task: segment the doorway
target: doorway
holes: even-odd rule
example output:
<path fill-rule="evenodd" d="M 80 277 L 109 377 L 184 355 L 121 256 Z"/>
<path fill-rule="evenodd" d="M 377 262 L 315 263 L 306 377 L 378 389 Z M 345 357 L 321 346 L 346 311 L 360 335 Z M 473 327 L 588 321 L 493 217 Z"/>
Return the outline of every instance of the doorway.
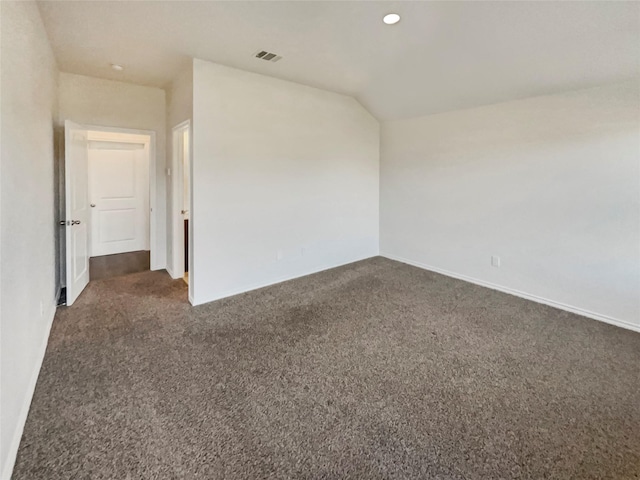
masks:
<path fill-rule="evenodd" d="M 98 257 L 133 252 L 150 251 L 149 149 L 150 137 L 146 135 L 140 135 L 93 131 L 89 130 L 88 135 L 88 173 L 89 177 L 88 192 L 90 204 L 90 257 Z"/>
<path fill-rule="evenodd" d="M 182 278 L 188 285 L 193 277 L 193 267 L 191 259 L 192 243 L 191 186 L 190 122 L 186 121 L 174 127 L 172 131 L 173 158 L 172 165 L 172 216 L 172 254 L 171 263 L 172 267 L 170 273 L 173 278 Z"/>
<path fill-rule="evenodd" d="M 67 121 L 65 125 L 65 208 L 67 220 L 61 223 L 66 229 L 66 304 L 71 305 L 90 280 L 152 269 L 155 262 L 156 252 L 154 203 L 156 186 L 155 173 L 155 132 L 104 127 L 84 126 Z"/>

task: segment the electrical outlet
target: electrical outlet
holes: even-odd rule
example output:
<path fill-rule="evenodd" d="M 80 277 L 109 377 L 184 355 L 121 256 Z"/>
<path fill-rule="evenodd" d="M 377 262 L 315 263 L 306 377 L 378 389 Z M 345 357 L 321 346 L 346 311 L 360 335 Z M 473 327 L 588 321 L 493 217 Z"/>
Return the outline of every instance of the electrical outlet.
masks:
<path fill-rule="evenodd" d="M 284 254 L 283 250 L 279 249 L 277 252 L 277 261 L 279 261 L 283 260 L 284 256 Z"/>
<path fill-rule="evenodd" d="M 492 256 L 491 257 L 491 265 L 494 267 L 499 268 L 501 265 L 501 260 L 499 256 L 494 255 Z"/>
<path fill-rule="evenodd" d="M 43 317 L 44 315 L 44 303 L 41 299 L 40 304 L 40 316 Z"/>

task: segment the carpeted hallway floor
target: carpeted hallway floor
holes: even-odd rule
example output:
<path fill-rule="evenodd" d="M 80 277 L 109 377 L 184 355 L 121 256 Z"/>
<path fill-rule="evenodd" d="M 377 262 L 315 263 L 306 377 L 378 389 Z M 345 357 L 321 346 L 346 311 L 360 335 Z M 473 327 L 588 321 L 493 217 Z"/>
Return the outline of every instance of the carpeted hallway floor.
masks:
<path fill-rule="evenodd" d="M 379 257 L 194 308 L 189 306 L 184 281 L 173 281 L 165 272 L 147 272 L 92 282 L 73 307 L 58 311 L 18 456 L 14 479 L 266 479 L 495 479 L 499 478 L 622 479 L 640 478 L 640 334 L 638 334 Z"/>

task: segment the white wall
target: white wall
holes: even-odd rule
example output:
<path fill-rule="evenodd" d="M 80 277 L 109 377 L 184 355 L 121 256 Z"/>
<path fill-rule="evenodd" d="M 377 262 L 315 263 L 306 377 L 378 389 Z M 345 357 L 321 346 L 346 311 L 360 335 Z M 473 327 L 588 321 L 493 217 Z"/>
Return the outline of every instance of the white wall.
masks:
<path fill-rule="evenodd" d="M 1 29 L 1 132 L 1 255 L 0 320 L 1 336 L 0 371 L 0 474 L 3 479 L 10 477 L 24 424 L 44 353 L 56 305 L 55 272 L 55 235 L 54 158 L 54 124 L 57 105 L 57 67 L 37 7 L 34 2 L 15 2 L 1 1 L 0 5 Z"/>
<path fill-rule="evenodd" d="M 530 296 L 607 321 L 640 329 L 640 101 L 637 81 L 522 100 L 467 110 L 383 123 L 381 141 L 381 254 Z M 502 266 L 496 269 L 489 264 L 491 255 L 501 256 Z"/>
<path fill-rule="evenodd" d="M 194 303 L 198 304 L 279 281 L 325 269 L 378 254 L 379 123 L 352 98 L 264 76 L 197 60 L 194 64 L 193 110 L 193 254 L 194 266 L 189 279 L 194 282 Z"/>
<path fill-rule="evenodd" d="M 167 256 L 166 227 L 166 153 L 166 106 L 165 91 L 161 89 L 66 73 L 59 73 L 59 115 L 61 123 L 68 119 L 81 124 L 156 131 L 156 199 L 154 208 L 156 208 L 156 268 L 165 268 Z"/>
<path fill-rule="evenodd" d="M 174 248 L 174 239 L 184 234 L 183 220 L 180 214 L 183 204 L 181 198 L 176 198 L 173 193 L 179 189 L 178 166 L 173 163 L 173 128 L 183 122 L 192 120 L 193 114 L 193 67 L 191 62 L 189 67 L 171 83 L 167 91 L 167 165 L 171 167 L 173 173 L 168 179 L 168 195 L 167 224 L 173 232 L 168 239 L 167 249 L 168 253 L 167 271 L 175 278 L 181 277 L 183 268 L 180 264 L 183 260 L 183 255 L 177 251 L 182 247 Z"/>

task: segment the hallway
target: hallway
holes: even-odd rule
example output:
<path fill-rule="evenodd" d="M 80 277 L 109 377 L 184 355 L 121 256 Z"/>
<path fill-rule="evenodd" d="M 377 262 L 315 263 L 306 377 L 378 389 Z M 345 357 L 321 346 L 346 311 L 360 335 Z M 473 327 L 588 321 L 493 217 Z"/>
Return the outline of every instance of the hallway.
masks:
<path fill-rule="evenodd" d="M 90 258 L 90 281 L 149 271 L 150 269 L 150 251 L 134 251 L 124 253 L 100 256 Z"/>

